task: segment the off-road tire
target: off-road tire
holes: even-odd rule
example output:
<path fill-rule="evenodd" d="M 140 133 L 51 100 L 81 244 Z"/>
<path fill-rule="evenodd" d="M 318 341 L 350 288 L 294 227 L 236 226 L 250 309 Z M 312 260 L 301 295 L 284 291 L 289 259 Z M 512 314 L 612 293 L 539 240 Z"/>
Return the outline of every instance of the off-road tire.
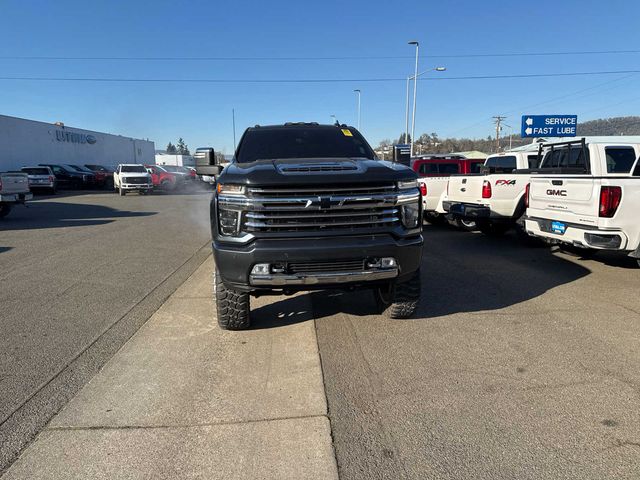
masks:
<path fill-rule="evenodd" d="M 379 287 L 374 290 L 374 295 L 378 312 L 383 313 L 390 318 L 395 319 L 405 319 L 411 317 L 415 312 L 419 303 L 421 292 L 421 285 L 420 270 L 417 270 L 408 281 L 398 284 L 390 284 L 387 286 Z"/>
<path fill-rule="evenodd" d="M 126 190 L 125 190 L 120 187 L 119 186 L 118 191 L 120 196 L 125 196 L 126 194 Z"/>
<path fill-rule="evenodd" d="M 12 205 L 9 203 L 0 203 L 0 218 L 2 218 L 8 215 L 12 209 Z"/>
<path fill-rule="evenodd" d="M 220 327 L 226 330 L 243 330 L 250 328 L 250 301 L 249 294 L 245 292 L 241 292 L 229 289 L 224 285 L 217 269 L 213 273 L 213 280 L 216 304 L 217 319 Z"/>

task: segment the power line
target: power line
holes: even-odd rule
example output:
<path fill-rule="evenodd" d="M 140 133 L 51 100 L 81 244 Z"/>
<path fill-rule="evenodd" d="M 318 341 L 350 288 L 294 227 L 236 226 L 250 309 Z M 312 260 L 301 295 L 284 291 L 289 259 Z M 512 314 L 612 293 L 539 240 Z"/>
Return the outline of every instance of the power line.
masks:
<path fill-rule="evenodd" d="M 25 76 L 1 76 L 0 80 L 9 81 L 15 80 L 22 81 L 51 81 L 74 82 L 112 82 L 135 83 L 205 83 L 228 84 L 239 84 L 318 83 L 382 82 L 404 82 L 407 78 L 369 78 L 321 79 L 205 79 L 183 78 L 128 78 L 106 77 L 55 77 L 43 76 L 39 77 Z M 418 79 L 422 81 L 469 80 L 500 79 L 556 77 L 587 76 L 640 73 L 640 70 L 620 70 L 616 71 L 568 72 L 525 74 L 493 75 L 436 77 Z"/>
<path fill-rule="evenodd" d="M 397 56 L 284 56 L 280 57 L 268 56 L 194 56 L 190 57 L 168 56 L 39 56 L 17 55 L 0 56 L 0 60 L 27 60 L 40 61 L 44 60 L 63 61 L 185 61 L 318 61 L 341 60 L 379 60 L 410 59 L 414 57 L 403 55 Z M 485 53 L 451 54 L 430 55 L 429 58 L 475 58 L 498 57 L 523 57 L 589 55 L 627 54 L 639 54 L 640 50 L 604 50 L 602 51 L 566 51 L 544 52 L 519 52 Z"/>

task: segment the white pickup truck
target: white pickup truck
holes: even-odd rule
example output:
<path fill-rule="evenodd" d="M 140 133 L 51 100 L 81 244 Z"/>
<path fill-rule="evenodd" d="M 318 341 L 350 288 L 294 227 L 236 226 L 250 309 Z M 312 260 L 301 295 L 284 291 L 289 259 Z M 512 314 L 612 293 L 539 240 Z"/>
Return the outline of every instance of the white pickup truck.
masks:
<path fill-rule="evenodd" d="M 113 174 L 114 187 L 122 197 L 128 192 L 132 192 L 137 191 L 141 194 L 147 194 L 152 192 L 153 186 L 152 176 L 147 170 L 144 165 L 138 164 L 119 164 Z"/>
<path fill-rule="evenodd" d="M 486 160 L 483 169 L 484 173 L 451 176 L 445 193 L 442 198 L 441 211 L 463 221 L 475 221 L 479 230 L 486 234 L 502 234 L 514 226 L 523 232 L 525 207 L 524 201 L 525 191 L 530 178 L 529 170 L 538 168 L 538 145 L 532 143 L 525 151 L 506 152 L 489 156 Z"/>
<path fill-rule="evenodd" d="M 30 191 L 27 174 L 20 172 L 6 172 L 0 174 L 0 218 L 7 216 L 15 204 L 23 204 L 28 200 L 32 199 L 33 195 Z"/>
<path fill-rule="evenodd" d="M 615 140 L 586 142 L 584 138 L 577 141 L 546 145 L 541 167 L 565 169 L 562 173 L 532 175 L 528 192 L 528 207 L 526 212 L 525 227 L 528 234 L 558 243 L 562 243 L 582 248 L 602 250 L 615 250 L 627 253 L 640 262 L 640 151 L 640 137 L 615 137 Z"/>

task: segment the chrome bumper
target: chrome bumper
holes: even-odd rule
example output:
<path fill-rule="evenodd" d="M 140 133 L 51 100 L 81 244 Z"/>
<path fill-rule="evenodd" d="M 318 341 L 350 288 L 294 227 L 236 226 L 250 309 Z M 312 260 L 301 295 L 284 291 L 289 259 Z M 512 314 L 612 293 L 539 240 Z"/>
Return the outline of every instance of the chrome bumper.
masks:
<path fill-rule="evenodd" d="M 390 268 L 382 270 L 371 270 L 355 272 L 334 272 L 312 273 L 288 274 L 250 275 L 250 284 L 256 286 L 276 286 L 299 285 L 335 284 L 364 282 L 396 278 L 399 272 L 397 268 Z"/>
<path fill-rule="evenodd" d="M 0 202 L 15 202 L 20 203 L 33 198 L 33 195 L 30 191 L 25 193 L 18 193 L 4 194 L 0 194 Z"/>

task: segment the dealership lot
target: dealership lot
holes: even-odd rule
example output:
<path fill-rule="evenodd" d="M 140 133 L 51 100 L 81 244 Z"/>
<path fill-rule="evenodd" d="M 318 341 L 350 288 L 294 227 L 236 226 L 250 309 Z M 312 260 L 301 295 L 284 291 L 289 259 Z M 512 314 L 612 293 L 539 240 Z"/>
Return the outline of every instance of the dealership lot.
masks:
<path fill-rule="evenodd" d="M 207 218 L 209 194 L 137 196 L 120 197 L 108 192 L 71 192 L 49 197 L 37 197 L 27 208 L 19 207 L 0 223 L 0 332 L 0 467 L 6 464 L 21 445 L 35 434 L 51 416 L 75 394 L 199 264 L 210 252 Z"/>
<path fill-rule="evenodd" d="M 255 327 L 247 332 L 224 332 L 215 325 L 208 281 L 210 272 L 207 194 L 118 197 L 108 193 L 83 193 L 76 195 L 42 198 L 1 224 L 0 267 L 3 308 L 0 369 L 3 461 L 65 404 L 64 408 L 10 472 L 8 478 L 47 478 L 47 472 L 66 472 L 78 479 L 101 475 L 124 476 L 123 466 L 137 458 L 136 471 L 152 476 L 170 473 L 247 475 L 262 471 L 293 479 L 297 473 L 286 468 L 291 457 L 313 469 L 318 478 L 328 478 L 335 466 L 327 456 L 332 439 L 340 478 L 637 478 L 640 474 L 640 418 L 637 407 L 640 384 L 640 313 L 637 300 L 640 272 L 632 259 L 602 253 L 589 260 L 539 246 L 526 247 L 511 235 L 498 239 L 426 224 L 422 266 L 423 300 L 415 320 L 391 320 L 375 314 L 370 292 L 305 294 L 292 297 L 266 297 L 254 301 Z M 255 456 L 237 464 L 220 454 L 228 444 L 241 453 L 249 436 Z M 115 357 L 117 349 L 155 312 L 154 316 Z M 94 380 L 67 404 L 92 376 Z"/>

